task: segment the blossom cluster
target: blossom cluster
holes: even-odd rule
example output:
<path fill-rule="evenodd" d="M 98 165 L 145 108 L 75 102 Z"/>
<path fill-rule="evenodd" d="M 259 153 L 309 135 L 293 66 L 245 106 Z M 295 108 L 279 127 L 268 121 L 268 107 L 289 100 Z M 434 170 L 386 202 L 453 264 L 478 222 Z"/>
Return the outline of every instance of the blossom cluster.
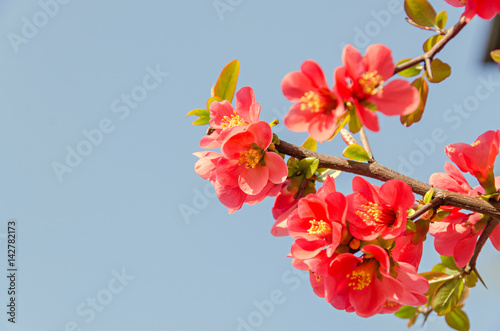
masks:
<path fill-rule="evenodd" d="M 275 196 L 283 183 L 287 178 L 288 168 L 282 157 L 274 151 L 273 134 L 270 125 L 264 121 L 259 121 L 260 113 L 260 105 L 255 101 L 253 89 L 245 86 L 236 93 L 236 110 L 226 99 L 220 102 L 214 101 L 210 106 L 210 120 L 211 134 L 201 138 L 200 147 L 205 148 L 220 148 L 221 152 L 207 151 L 194 153 L 199 159 L 195 165 L 195 171 L 203 178 L 212 182 L 219 200 L 232 212 L 241 208 L 243 203 L 252 204 L 260 202 L 267 196 Z"/>
<path fill-rule="evenodd" d="M 414 203 L 413 193 L 408 184 L 398 180 L 391 180 L 378 187 L 369 183 L 361 177 L 355 177 L 352 183 L 354 193 L 347 195 L 337 192 L 333 178 L 328 177 L 321 188 L 314 194 L 310 194 L 298 201 L 297 207 L 287 216 L 287 232 L 294 240 L 289 257 L 293 258 L 293 267 L 309 271 L 311 284 L 315 294 L 329 302 L 334 308 L 353 312 L 362 317 L 395 312 L 403 305 L 423 305 L 428 301 L 424 294 L 428 289 L 428 283 L 426 279 L 416 274 L 421 255 L 421 241 L 414 243 L 411 239 L 415 233 L 406 230 L 407 218 L 407 211 Z M 413 254 L 404 254 L 405 251 Z"/>
<path fill-rule="evenodd" d="M 395 79 L 386 83 L 393 75 L 395 67 L 391 50 L 382 43 L 368 46 L 364 57 L 351 45 L 345 46 L 342 55 L 343 66 L 338 67 L 333 74 L 335 83 L 331 89 L 327 83 L 322 69 L 314 60 L 306 60 L 302 65 L 300 71 L 291 72 L 284 77 L 282 83 L 282 93 L 294 104 L 284 119 L 285 124 L 289 130 L 297 132 L 307 131 L 311 137 L 321 142 L 329 140 L 340 127 L 348 123 L 351 131 L 356 132 L 363 126 L 372 131 L 380 131 L 376 110 L 386 115 L 408 115 L 415 111 L 420 103 L 420 97 L 418 91 L 408 81 L 401 79 Z"/>
<path fill-rule="evenodd" d="M 445 148 L 447 155 L 458 167 L 449 162 L 445 162 L 445 173 L 435 173 L 430 177 L 429 182 L 436 187 L 474 197 L 486 194 L 493 194 L 500 190 L 500 177 L 494 178 L 493 171 L 494 163 L 499 151 L 500 141 L 500 130 L 488 131 L 478 137 L 473 144 L 458 143 L 452 144 Z M 448 216 L 438 222 L 432 222 L 428 232 L 435 237 L 434 244 L 438 253 L 447 256 L 453 256 L 458 267 L 464 267 L 473 255 L 477 239 L 487 224 L 490 218 L 479 213 L 468 214 L 461 212 L 460 208 L 448 207 L 441 208 L 450 212 Z M 500 251 L 500 227 L 496 227 L 489 238 L 496 249 Z M 481 185 L 473 188 L 469 184 L 461 171 L 467 172 L 475 177 Z"/>

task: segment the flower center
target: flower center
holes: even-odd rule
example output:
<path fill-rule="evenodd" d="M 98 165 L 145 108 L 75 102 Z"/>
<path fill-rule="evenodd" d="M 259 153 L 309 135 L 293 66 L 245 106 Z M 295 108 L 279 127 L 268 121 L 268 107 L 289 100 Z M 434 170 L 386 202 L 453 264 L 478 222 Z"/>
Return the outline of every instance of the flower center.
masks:
<path fill-rule="evenodd" d="M 332 229 L 330 225 L 322 220 L 318 221 L 314 219 L 309 221 L 311 225 L 311 227 L 306 232 L 310 235 L 314 235 L 324 237 L 332 233 Z"/>
<path fill-rule="evenodd" d="M 350 273 L 345 276 L 351 280 L 347 285 L 355 290 L 361 290 L 370 285 L 374 275 L 378 267 L 378 263 L 375 259 L 371 258 L 363 261 L 363 263 Z"/>
<path fill-rule="evenodd" d="M 356 214 L 362 218 L 366 224 L 370 226 L 377 225 L 392 225 L 397 217 L 396 212 L 389 208 L 381 206 L 373 202 L 369 202 L 368 205 L 362 205 L 363 211 L 359 210 L 356 211 Z"/>
<path fill-rule="evenodd" d="M 263 158 L 265 153 L 262 149 L 258 148 L 253 148 L 245 152 L 241 152 L 241 157 L 239 163 L 238 162 L 239 165 L 244 164 L 247 169 L 251 168 L 255 168 L 257 164 L 259 164 Z"/>
<path fill-rule="evenodd" d="M 384 82 L 381 75 L 378 74 L 377 70 L 373 70 L 375 71 L 364 73 L 361 78 L 359 78 L 358 82 L 362 87 L 363 92 L 368 95 L 374 95 L 377 93 L 382 90 L 382 85 Z"/>
<path fill-rule="evenodd" d="M 249 124 L 243 120 L 238 114 L 236 111 L 232 111 L 234 113 L 229 116 L 224 116 L 222 120 L 222 125 L 223 129 L 238 126 L 245 126 Z"/>
<path fill-rule="evenodd" d="M 324 105 L 321 101 L 319 95 L 313 91 L 309 91 L 304 94 L 301 98 L 300 102 L 301 100 L 300 110 L 303 111 L 308 110 L 312 113 L 316 113 L 320 112 Z"/>

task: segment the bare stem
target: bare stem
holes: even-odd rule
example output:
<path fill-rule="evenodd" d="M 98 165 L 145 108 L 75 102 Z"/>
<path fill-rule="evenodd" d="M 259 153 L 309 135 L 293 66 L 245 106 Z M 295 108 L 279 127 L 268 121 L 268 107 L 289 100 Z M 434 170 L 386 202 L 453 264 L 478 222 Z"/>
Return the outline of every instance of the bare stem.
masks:
<path fill-rule="evenodd" d="M 488 239 L 491 234 L 495 228 L 499 224 L 499 220 L 495 218 L 491 218 L 481 234 L 477 242 L 473 255 L 464 269 L 464 273 L 469 273 L 472 271 L 476 270 L 476 265 L 477 259 L 481 251 Z"/>
<path fill-rule="evenodd" d="M 399 65 L 395 68 L 394 75 L 401 71 L 409 68 L 423 61 L 425 62 L 426 66 L 426 70 L 430 71 L 430 63 L 434 56 L 443 49 L 446 44 L 458 34 L 467 23 L 465 17 L 462 17 L 454 26 L 446 30 L 442 39 L 439 40 L 430 50 L 419 56 Z"/>

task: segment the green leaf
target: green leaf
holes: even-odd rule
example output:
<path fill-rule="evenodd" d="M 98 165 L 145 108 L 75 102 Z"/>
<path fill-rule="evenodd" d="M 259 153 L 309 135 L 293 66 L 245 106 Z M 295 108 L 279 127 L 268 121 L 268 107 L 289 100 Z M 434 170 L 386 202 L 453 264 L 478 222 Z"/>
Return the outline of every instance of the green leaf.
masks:
<path fill-rule="evenodd" d="M 441 210 L 439 210 L 436 215 L 437 219 L 437 221 L 440 221 L 447 217 L 451 214 L 451 211 Z"/>
<path fill-rule="evenodd" d="M 355 110 L 351 110 L 349 115 L 348 118 L 349 131 L 353 132 L 351 133 L 356 133 L 361 129 L 362 125 L 354 111 Z"/>
<path fill-rule="evenodd" d="M 404 6 L 407 14 L 409 18 L 419 25 L 425 27 L 431 27 L 435 26 L 436 18 L 436 13 L 434 9 L 430 3 L 426 0 L 405 0 Z"/>
<path fill-rule="evenodd" d="M 315 151 L 317 150 L 317 141 L 311 137 L 308 137 L 304 143 L 303 142 L 302 147 L 306 148 L 310 150 Z"/>
<path fill-rule="evenodd" d="M 319 164 L 319 160 L 313 157 L 309 157 L 301 160 L 300 160 L 298 164 L 299 170 L 305 173 L 305 178 L 308 179 L 312 177 L 315 173 L 317 169 Z"/>
<path fill-rule="evenodd" d="M 238 60 L 233 60 L 226 65 L 223 69 L 215 85 L 214 91 L 214 95 L 219 97 L 230 102 L 232 102 L 233 97 L 235 92 L 240 68 L 240 64 Z"/>
<path fill-rule="evenodd" d="M 417 228 L 414 222 L 409 219 L 408 218 L 406 225 L 406 229 L 412 232 L 416 232 L 417 230 Z"/>
<path fill-rule="evenodd" d="M 417 75 L 422 71 L 423 67 L 420 63 L 399 72 L 398 73 L 398 74 L 404 77 L 412 77 Z M 396 64 L 399 65 L 400 65 L 411 60 L 411 58 L 407 58 L 402 60 L 401 60 Z"/>
<path fill-rule="evenodd" d="M 361 146 L 357 144 L 351 144 L 345 148 L 342 155 L 347 158 L 354 160 L 363 162 L 366 161 L 370 160 L 370 158 L 368 154 L 365 149 Z"/>
<path fill-rule="evenodd" d="M 451 256 L 443 256 L 441 255 L 440 257 L 443 265 L 445 265 L 448 269 L 455 270 L 459 270 L 461 269 L 457 267 L 454 258 Z"/>
<path fill-rule="evenodd" d="M 451 72 L 451 67 L 447 64 L 438 59 L 434 59 L 431 63 L 431 66 L 432 78 L 428 77 L 427 72 L 426 74 L 429 81 L 430 82 L 434 83 L 438 83 L 450 76 Z"/>
<path fill-rule="evenodd" d="M 424 196 L 423 201 L 425 204 L 430 203 L 434 194 L 435 189 L 434 188 L 433 186 Z"/>
<path fill-rule="evenodd" d="M 395 312 L 395 316 L 399 317 L 400 318 L 405 319 L 413 317 L 414 315 L 418 313 L 417 308 L 412 306 L 404 305 L 399 310 Z"/>
<path fill-rule="evenodd" d="M 205 109 L 195 109 L 191 111 L 185 116 L 188 117 L 193 115 L 209 117 L 209 111 Z"/>
<path fill-rule="evenodd" d="M 402 124 L 408 127 L 414 123 L 419 122 L 422 116 L 425 109 L 428 93 L 428 85 L 423 77 L 420 77 L 413 81 L 411 85 L 415 87 L 418 91 L 420 96 L 420 103 L 416 110 L 408 115 L 404 115 L 399 118 Z"/>
<path fill-rule="evenodd" d="M 493 60 L 496 62 L 500 63 L 500 48 L 499 50 L 495 50 L 490 52 L 490 54 Z"/>
<path fill-rule="evenodd" d="M 440 263 L 440 264 L 435 265 L 432 269 L 432 271 L 436 271 L 444 273 L 447 269 L 444 265 Z"/>
<path fill-rule="evenodd" d="M 459 331 L 467 331 L 470 329 L 470 325 L 469 320 L 465 312 L 463 312 L 460 308 L 456 308 L 445 316 L 445 319 L 448 325 L 452 328 Z"/>
<path fill-rule="evenodd" d="M 443 35 L 435 35 L 431 37 L 424 42 L 423 47 L 424 52 L 428 52 L 437 42 L 443 38 Z"/>
<path fill-rule="evenodd" d="M 437 312 L 439 316 L 445 315 L 452 311 L 456 306 L 462 293 L 464 286 L 464 282 L 459 278 L 454 278 L 443 283 L 438 289 L 431 302 L 432 308 Z"/>
<path fill-rule="evenodd" d="M 473 270 L 470 274 L 465 277 L 465 285 L 470 288 L 475 287 L 478 280 L 478 278 L 475 272 Z"/>
<path fill-rule="evenodd" d="M 210 120 L 210 118 L 208 117 L 207 117 L 204 116 L 200 117 L 191 123 L 194 125 L 204 125 L 209 124 Z"/>
<path fill-rule="evenodd" d="M 447 13 L 446 11 L 442 11 L 438 13 L 435 20 L 437 28 L 444 29 L 446 25 L 447 21 Z"/>

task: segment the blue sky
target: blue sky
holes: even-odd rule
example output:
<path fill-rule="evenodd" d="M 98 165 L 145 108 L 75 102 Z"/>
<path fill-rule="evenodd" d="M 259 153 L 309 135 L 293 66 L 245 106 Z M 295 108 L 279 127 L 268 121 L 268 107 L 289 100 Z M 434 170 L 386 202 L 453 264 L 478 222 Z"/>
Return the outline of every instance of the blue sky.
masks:
<path fill-rule="evenodd" d="M 335 309 L 314 295 L 304 274 L 293 271 L 288 255 L 291 239 L 270 236 L 272 200 L 246 207 L 232 215 L 213 196 L 213 190 L 194 172 L 195 152 L 205 128 L 192 126 L 185 115 L 189 110 L 203 106 L 223 65 L 236 58 L 241 62 L 239 86 L 252 86 L 262 107 L 262 120 L 282 119 L 290 104 L 281 94 L 280 83 L 284 75 L 299 68 L 304 59 L 314 59 L 322 66 L 331 85 L 333 69 L 341 64 L 341 49 L 348 42 L 363 50 L 370 43 L 383 43 L 392 48 L 395 60 L 420 55 L 422 42 L 430 35 L 405 23 L 400 0 L 332 2 L 314 0 L 277 2 L 239 0 L 153 1 L 4 0 L 0 5 L 1 64 L 0 95 L 0 149 L 3 160 L 0 173 L 0 264 L 7 273 L 6 233 L 8 220 L 17 220 L 17 324 L 11 325 L 1 314 L 0 330 L 98 330 L 246 330 L 239 323 L 254 319 L 253 330 L 360 329 L 382 330 L 405 329 L 405 322 L 390 315 L 364 319 Z M 486 130 L 498 128 L 500 78 L 497 67 L 481 64 L 489 26 L 487 21 L 476 19 L 438 56 L 452 66 L 452 77 L 441 84 L 431 86 L 427 109 L 422 121 L 408 129 L 400 125 L 398 118 L 381 117 L 381 133 L 368 133 L 378 162 L 426 182 L 433 172 L 442 171 L 446 159 L 443 147 L 452 142 L 471 142 Z M 499 304 L 497 296 L 500 286 L 495 283 L 500 266 L 498 253 L 488 244 L 479 260 L 479 269 L 489 288 L 475 287 L 465 308 L 476 330 L 497 330 Z M 294 134 L 279 126 L 275 129 L 282 139 L 301 144 L 306 134 Z M 345 146 L 337 139 L 321 145 L 319 151 L 338 155 Z M 441 319 L 431 317 L 425 327 L 418 325 L 413 330 L 449 330 Z M 428 241 L 422 271 L 437 263 L 439 258 Z M 450 23 L 457 20 L 461 11 L 446 6 L 445 1 L 432 1 L 438 10 L 449 8 Z M 339 176 L 337 189 L 350 194 L 350 175 Z M 7 278 L 0 282 L 0 302 L 8 303 Z M 199 213 L 183 217 L 180 206 L 190 206 Z M 489 90 L 487 97 L 477 98 L 476 89 Z"/>

